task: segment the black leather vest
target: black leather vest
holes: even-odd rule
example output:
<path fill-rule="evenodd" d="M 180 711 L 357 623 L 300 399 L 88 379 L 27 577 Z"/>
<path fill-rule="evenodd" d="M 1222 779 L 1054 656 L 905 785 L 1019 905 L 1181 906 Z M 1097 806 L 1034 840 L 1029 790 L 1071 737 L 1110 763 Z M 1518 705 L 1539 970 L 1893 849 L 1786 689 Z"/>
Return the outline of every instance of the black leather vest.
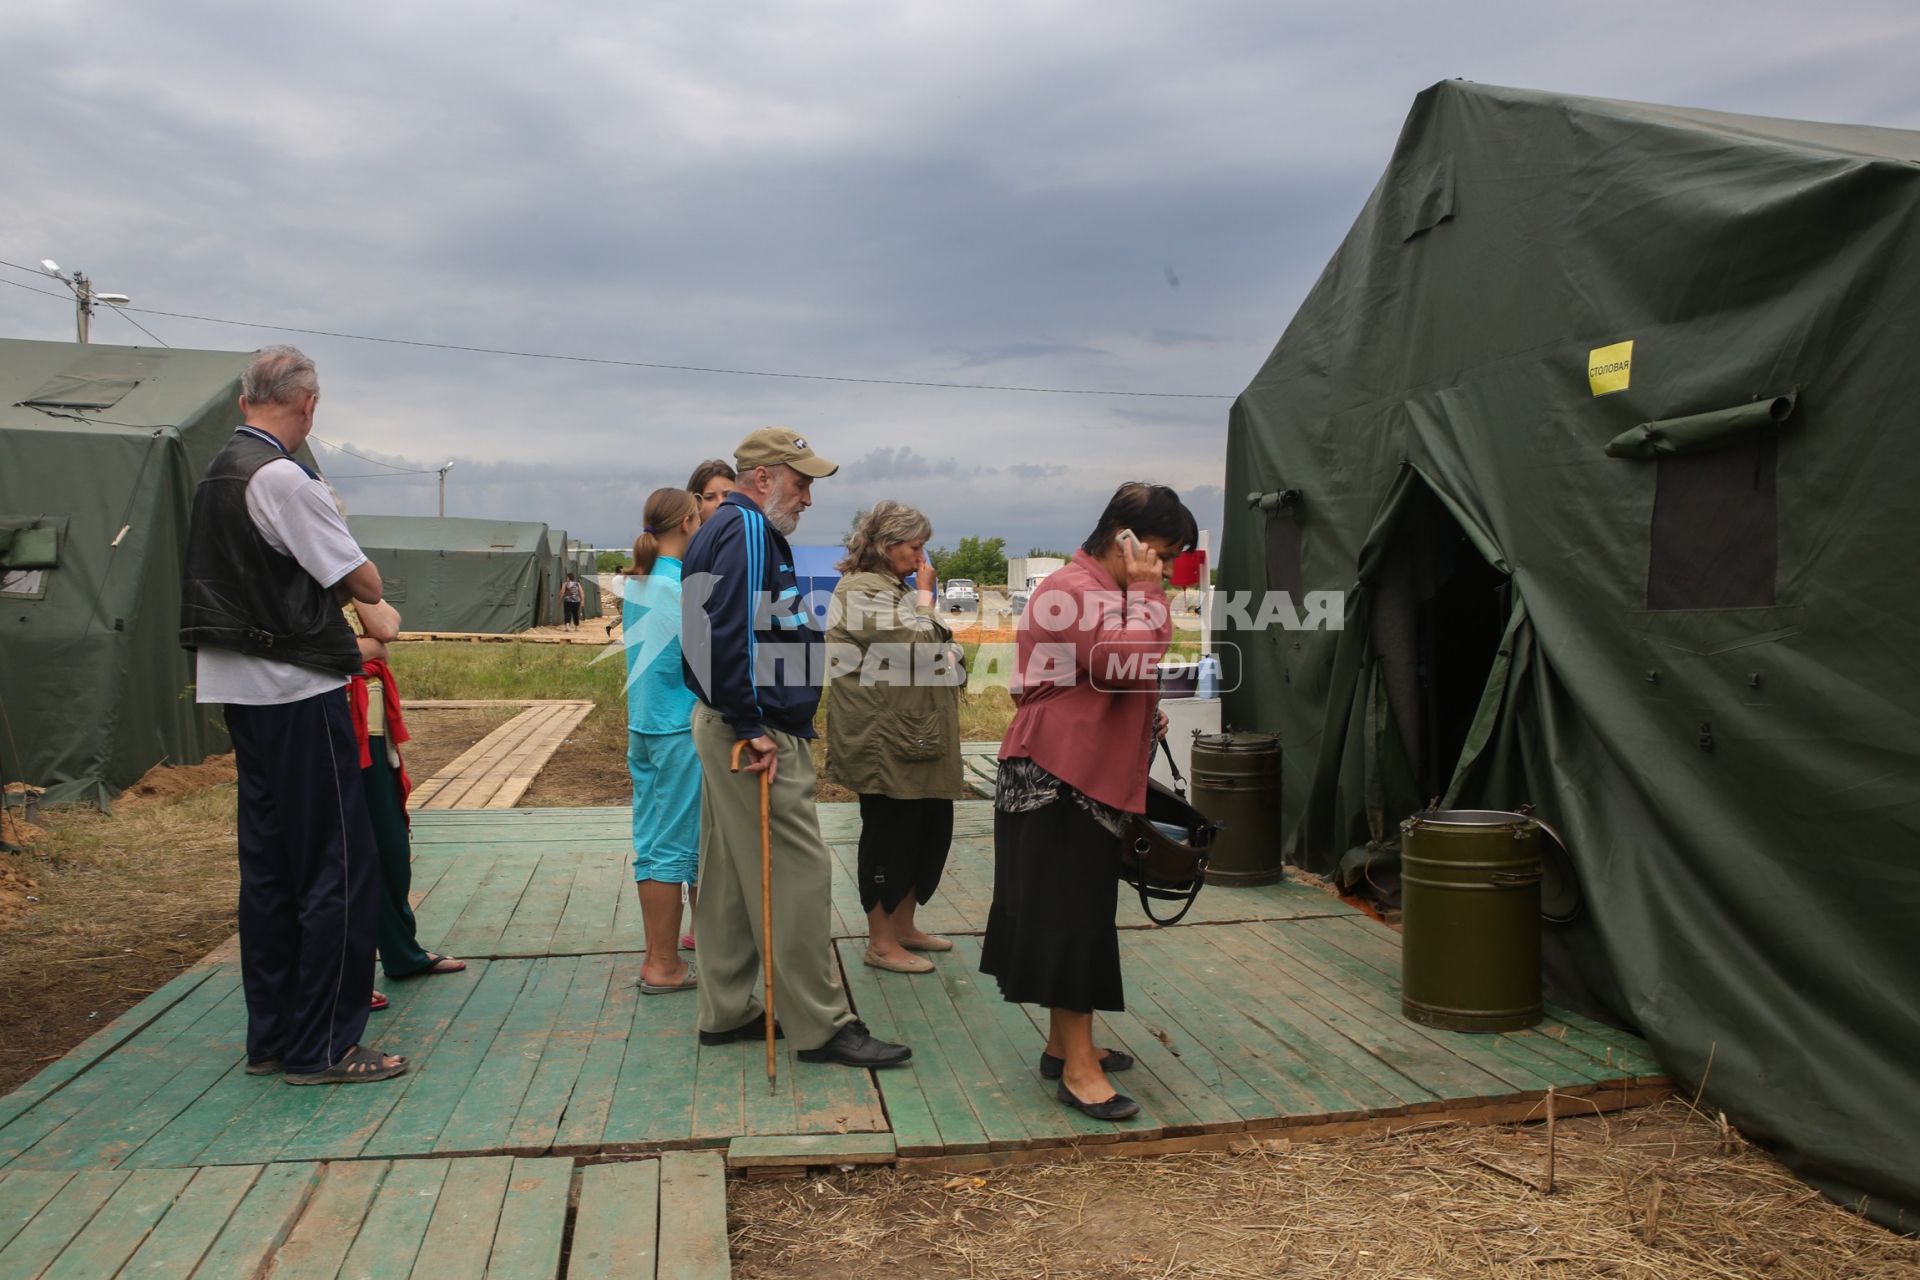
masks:
<path fill-rule="evenodd" d="M 290 456 L 276 445 L 247 431 L 237 431 L 200 480 L 192 506 L 185 561 L 180 636 L 183 648 L 221 648 L 349 676 L 363 670 L 357 642 L 332 591 L 323 587 L 291 557 L 274 549 L 254 523 L 247 506 L 246 489 L 252 475 L 267 463 Z"/>

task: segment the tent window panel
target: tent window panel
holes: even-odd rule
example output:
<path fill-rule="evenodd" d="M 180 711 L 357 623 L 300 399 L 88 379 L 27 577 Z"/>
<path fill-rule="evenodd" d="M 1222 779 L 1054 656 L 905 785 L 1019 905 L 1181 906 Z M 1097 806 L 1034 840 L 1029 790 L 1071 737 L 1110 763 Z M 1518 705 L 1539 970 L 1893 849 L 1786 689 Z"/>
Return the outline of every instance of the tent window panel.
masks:
<path fill-rule="evenodd" d="M 1648 609 L 1661 610 L 1769 607 L 1775 604 L 1778 555 L 1777 442 L 1770 437 L 1753 444 L 1700 455 L 1663 457 L 1658 461 L 1647 594 Z"/>
<path fill-rule="evenodd" d="M 45 598 L 48 572 L 40 569 L 23 570 L 0 569 L 0 596 L 18 599 L 41 599 Z"/>
<path fill-rule="evenodd" d="M 1295 601 L 1299 600 L 1302 590 L 1302 544 L 1300 523 L 1292 511 L 1268 514 L 1266 521 L 1266 583 L 1268 591 L 1285 592 Z"/>

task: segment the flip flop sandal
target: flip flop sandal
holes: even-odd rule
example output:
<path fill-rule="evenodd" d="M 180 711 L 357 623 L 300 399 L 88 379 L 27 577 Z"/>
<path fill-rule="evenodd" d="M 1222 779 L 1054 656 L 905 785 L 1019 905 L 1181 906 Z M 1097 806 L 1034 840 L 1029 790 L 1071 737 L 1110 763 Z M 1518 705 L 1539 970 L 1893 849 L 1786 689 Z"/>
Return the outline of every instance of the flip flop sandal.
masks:
<path fill-rule="evenodd" d="M 695 989 L 698 985 L 698 975 L 693 965 L 689 964 L 686 979 L 679 984 L 654 984 L 643 979 L 637 984 L 643 995 L 660 995 Z"/>
<path fill-rule="evenodd" d="M 430 963 L 421 973 L 428 976 L 461 972 L 467 969 L 465 961 L 457 958 L 436 953 L 427 953 Z M 448 964 L 451 967 L 441 967 Z"/>
<path fill-rule="evenodd" d="M 370 1000 L 370 1011 L 379 1011 L 387 1009 L 390 1002 L 386 996 L 376 990 L 372 994 Z"/>
<path fill-rule="evenodd" d="M 407 1071 L 409 1065 L 405 1057 L 396 1057 L 390 1062 L 382 1055 L 357 1044 L 338 1062 L 323 1071 L 310 1073 L 285 1073 L 282 1080 L 291 1085 L 347 1084 L 378 1081 L 393 1078 Z"/>
<path fill-rule="evenodd" d="M 248 1060 L 245 1066 L 245 1074 L 252 1076 L 265 1076 L 281 1074 L 282 1068 L 282 1063 L 280 1058 L 275 1057 L 261 1060 Z"/>
<path fill-rule="evenodd" d="M 695 935 L 691 933 L 681 935 L 679 942 L 679 947 L 683 950 L 692 951 L 696 949 L 695 942 Z"/>

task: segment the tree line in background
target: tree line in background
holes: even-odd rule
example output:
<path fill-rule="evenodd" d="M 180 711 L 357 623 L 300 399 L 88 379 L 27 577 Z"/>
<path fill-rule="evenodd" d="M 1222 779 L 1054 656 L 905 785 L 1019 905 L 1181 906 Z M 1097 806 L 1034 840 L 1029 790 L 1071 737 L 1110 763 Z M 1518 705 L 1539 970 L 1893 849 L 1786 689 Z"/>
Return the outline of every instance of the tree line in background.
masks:
<path fill-rule="evenodd" d="M 979 584 L 1006 585 L 1008 562 L 1005 539 L 999 537 L 985 538 L 970 536 L 961 539 L 957 547 L 950 550 L 943 547 L 930 551 L 929 556 L 940 580 L 944 582 L 956 578 L 969 579 Z M 630 554 L 624 551 L 602 550 L 597 555 L 597 572 L 614 573 L 623 570 L 630 563 Z M 1070 553 L 1035 547 L 1027 552 L 1028 557 L 1052 556 L 1063 560 L 1072 558 Z"/>

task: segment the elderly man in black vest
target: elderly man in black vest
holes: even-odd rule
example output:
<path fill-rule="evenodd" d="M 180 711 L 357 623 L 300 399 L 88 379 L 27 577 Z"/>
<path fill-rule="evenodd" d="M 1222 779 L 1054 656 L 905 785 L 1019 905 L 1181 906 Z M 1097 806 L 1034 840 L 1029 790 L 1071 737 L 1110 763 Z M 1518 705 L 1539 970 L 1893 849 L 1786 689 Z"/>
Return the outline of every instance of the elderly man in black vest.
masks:
<path fill-rule="evenodd" d="M 247 1071 L 302 1085 L 388 1079 L 406 1070 L 406 1059 L 375 1052 L 359 1043 L 369 1015 L 378 906 L 376 841 L 365 809 L 347 680 L 362 669 L 359 647 L 340 606 L 355 600 L 369 634 L 386 641 L 398 633 L 398 614 L 383 603 L 380 574 L 354 541 L 328 487 L 293 456 L 311 432 L 319 393 L 314 363 L 295 348 L 262 349 L 242 378 L 242 424 L 199 482 L 191 515 L 183 592 L 181 642 L 196 653 L 197 701 L 223 704 L 238 770 L 239 924 L 243 983 L 248 1011 Z"/>

